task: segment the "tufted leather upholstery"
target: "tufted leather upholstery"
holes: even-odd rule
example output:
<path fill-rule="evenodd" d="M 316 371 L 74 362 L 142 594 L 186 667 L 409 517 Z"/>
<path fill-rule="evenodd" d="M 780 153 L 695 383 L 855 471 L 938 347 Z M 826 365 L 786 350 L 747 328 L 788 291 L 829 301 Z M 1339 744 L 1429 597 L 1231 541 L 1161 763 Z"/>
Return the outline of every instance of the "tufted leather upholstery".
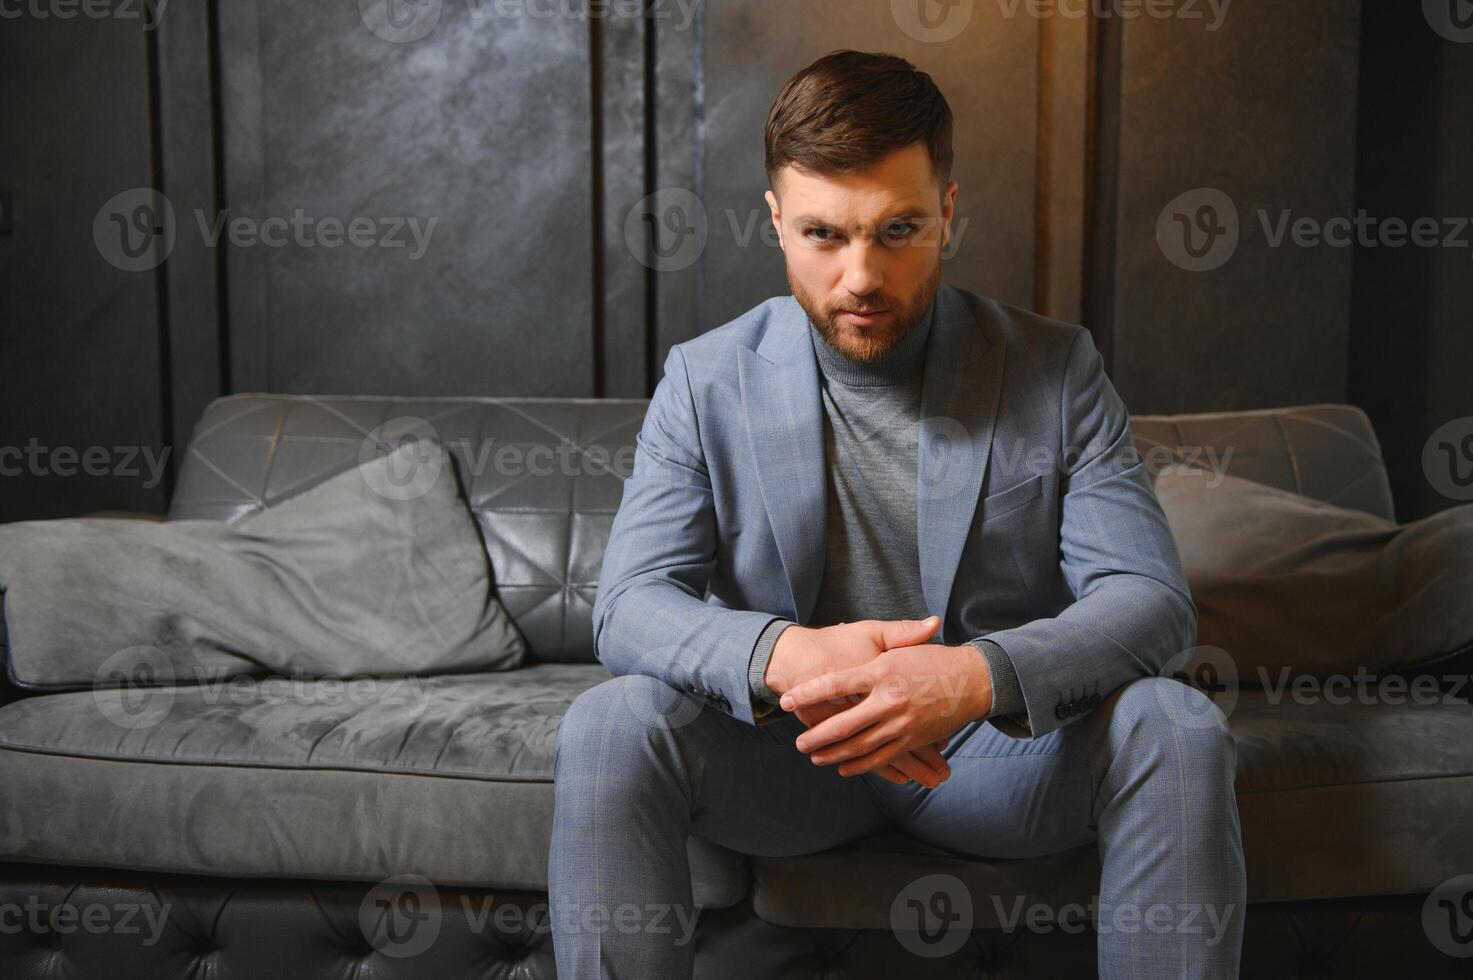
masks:
<path fill-rule="evenodd" d="M 1390 486 L 1378 441 L 1366 415 L 1356 407 L 1338 404 L 1321 404 L 1274 409 L 1156 416 L 1143 415 L 1132 418 L 1132 437 L 1153 475 L 1164 458 L 1209 469 L 1214 459 L 1224 461 L 1226 473 L 1344 507 L 1355 508 L 1395 521 Z"/>
<path fill-rule="evenodd" d="M 456 457 L 458 476 L 480 526 L 497 579 L 498 592 L 538 660 L 558 662 L 593 662 L 591 611 L 603 550 L 622 492 L 622 479 L 632 471 L 632 446 L 648 401 L 632 399 L 456 399 L 400 400 L 373 398 L 238 395 L 219 399 L 208 406 L 190 441 L 169 513 L 170 519 L 231 519 L 316 484 L 359 463 L 361 452 L 375 452 L 392 441 L 417 434 L 437 437 Z"/>
<path fill-rule="evenodd" d="M 320 482 L 358 463 L 360 454 L 409 433 L 433 434 L 452 450 L 469 502 L 481 526 L 501 597 L 539 660 L 593 662 L 591 611 L 603 550 L 633 459 L 633 443 L 648 401 L 636 399 L 395 399 L 240 394 L 213 401 L 194 430 L 169 513 L 170 519 L 231 519 Z M 1167 458 L 1198 465 L 1225 458 L 1228 473 L 1391 517 L 1390 488 L 1376 439 L 1364 412 L 1346 405 L 1315 405 L 1261 411 L 1134 418 L 1135 443 L 1153 471 Z"/>
<path fill-rule="evenodd" d="M 504 601 L 540 661 L 592 664 L 590 610 L 603 549 L 646 405 L 642 399 L 394 399 L 239 395 L 212 403 L 195 430 L 169 517 L 228 519 L 320 482 L 407 433 L 432 435 L 448 446 L 483 535 Z M 1473 863 L 1467 844 L 1452 835 L 1420 840 L 1396 822 L 1430 806 L 1440 812 L 1468 798 L 1473 762 L 1454 735 L 1468 724 L 1457 709 L 1418 715 L 1365 709 L 1313 714 L 1249 703 L 1232 716 L 1241 751 L 1239 780 L 1252 893 L 1243 975 L 1381 977 L 1395 970 L 1428 977 L 1465 975 L 1428 944 L 1420 915 L 1426 888 Z M 0 928 L 0 977 L 283 977 L 554 976 L 548 937 L 527 926 L 546 897 L 523 881 L 493 880 L 514 890 L 475 886 L 477 876 L 498 877 L 494 858 L 441 879 L 442 933 L 426 957 L 399 960 L 368 943 L 356 919 L 370 885 L 319 880 L 250 880 L 247 864 L 191 868 L 191 876 L 157 873 L 157 861 L 130 861 L 103 846 L 69 849 L 43 837 L 47 823 L 18 818 L 9 824 L 30 842 L 7 849 L 8 856 L 50 863 L 0 865 L 0 913 L 32 903 L 166 903 L 176 912 L 157 944 L 115 931 L 54 933 L 45 927 Z M 999 893 L 1011 882 L 1056 902 L 1087 897 L 1093 882 L 1092 848 L 1024 863 L 985 861 L 944 853 L 892 835 L 805 858 L 737 863 L 746 883 L 704 909 L 697 937 L 701 977 L 1093 976 L 1093 935 L 977 928 L 959 954 L 942 959 L 919 958 L 903 950 L 885 924 L 882 898 L 899 882 L 936 869 L 957 873 L 979 893 Z M 1196 466 L 1224 460 L 1230 473 L 1390 517 L 1391 497 L 1377 441 L 1364 414 L 1348 406 L 1318 405 L 1262 411 L 1134 418 L 1135 441 L 1153 470 L 1168 460 Z M 64 721 L 49 732 L 36 706 L 12 705 L 0 713 L 0 736 L 33 741 L 22 749 L 41 774 L 28 790 L 30 799 L 56 799 L 61 742 L 92 737 Z M 533 782 L 550 780 L 546 757 L 451 752 L 450 764 L 512 765 Z M 511 927 L 487 927 L 466 914 L 489 901 L 513 910 Z M 1363 816 L 1348 836 L 1319 833 L 1349 807 Z M 390 866 L 364 862 L 363 878 L 376 878 Z M 1379 887 L 1406 895 L 1348 898 Z M 68 867 L 119 863 L 137 872 Z M 179 731 L 173 744 L 185 745 L 202 731 Z M 1398 851 L 1377 844 L 1400 831 Z M 1444 751 L 1418 752 L 1432 738 Z"/>
<path fill-rule="evenodd" d="M 365 938 L 359 919 L 373 885 L 299 880 L 256 881 L 0 864 L 0 974 L 8 980 L 262 980 L 268 978 L 395 980 L 508 978 L 538 980 L 555 977 L 544 893 L 437 888 L 433 916 L 434 942 L 416 956 L 391 955 Z M 919 958 L 906 951 L 889 931 L 845 928 L 791 928 L 765 922 L 745 903 L 702 911 L 696 935 L 700 980 L 809 980 L 817 977 L 850 980 L 1000 980 L 1024 977 L 1079 980 L 1094 976 L 1094 935 L 1090 932 L 977 929 L 959 951 L 945 958 Z M 1242 977 L 1281 980 L 1380 980 L 1395 976 L 1438 980 L 1467 977 L 1466 962 L 1439 953 L 1422 934 L 1422 895 L 1251 905 L 1247 921 Z M 86 914 L 117 929 L 84 928 Z"/>

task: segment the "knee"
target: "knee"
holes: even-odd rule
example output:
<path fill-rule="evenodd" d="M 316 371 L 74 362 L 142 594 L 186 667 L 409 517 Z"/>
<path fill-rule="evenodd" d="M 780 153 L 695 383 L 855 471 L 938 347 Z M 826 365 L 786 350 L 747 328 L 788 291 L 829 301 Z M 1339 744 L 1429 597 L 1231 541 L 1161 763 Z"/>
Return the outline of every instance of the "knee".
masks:
<path fill-rule="evenodd" d="M 556 727 L 556 746 L 558 752 L 584 753 L 596 748 L 647 740 L 662 729 L 668 728 L 672 718 L 677 718 L 682 710 L 682 694 L 659 679 L 641 674 L 627 674 L 613 677 L 581 692 L 569 707 Z"/>
<path fill-rule="evenodd" d="M 1130 681 L 1115 692 L 1110 710 L 1110 738 L 1117 746 L 1127 743 L 1146 744 L 1157 750 L 1169 752 L 1175 746 L 1184 768 L 1200 772 L 1232 775 L 1236 765 L 1236 744 L 1224 712 L 1214 700 L 1200 690 L 1170 677 L 1152 676 Z"/>

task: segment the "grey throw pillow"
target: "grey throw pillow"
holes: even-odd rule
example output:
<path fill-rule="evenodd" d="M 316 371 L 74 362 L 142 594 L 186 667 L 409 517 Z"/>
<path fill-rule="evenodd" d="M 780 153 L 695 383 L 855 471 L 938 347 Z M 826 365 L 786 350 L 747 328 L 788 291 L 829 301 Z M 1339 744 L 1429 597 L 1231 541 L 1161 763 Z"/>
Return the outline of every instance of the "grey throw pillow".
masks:
<path fill-rule="evenodd" d="M 489 560 L 475 521 L 458 489 L 449 457 L 437 443 L 418 443 L 374 459 L 229 524 L 201 519 L 158 523 L 85 518 L 0 525 L 0 587 L 3 591 L 10 677 L 18 685 L 43 689 L 116 684 L 193 683 L 246 672 L 302 677 L 346 677 L 506 670 L 522 665 L 525 643 L 495 594 Z M 402 475 L 437 473 L 432 483 Z"/>
<path fill-rule="evenodd" d="M 1272 686 L 1280 683 L 1286 668 L 1291 676 L 1353 675 L 1361 667 L 1371 676 L 1424 665 L 1469 651 L 1473 637 L 1473 505 L 1459 506 L 1402 526 L 1369 513 L 1343 508 L 1241 478 L 1176 467 L 1160 471 L 1154 487 L 1176 540 L 1199 613 L 1198 644 L 1226 650 L 1243 686 Z"/>

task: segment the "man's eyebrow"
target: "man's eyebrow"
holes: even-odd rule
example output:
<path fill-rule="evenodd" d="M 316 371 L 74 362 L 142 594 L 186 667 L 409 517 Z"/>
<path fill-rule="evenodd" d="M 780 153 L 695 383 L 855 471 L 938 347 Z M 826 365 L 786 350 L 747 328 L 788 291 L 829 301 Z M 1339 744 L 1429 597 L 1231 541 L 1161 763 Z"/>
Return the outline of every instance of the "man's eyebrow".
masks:
<path fill-rule="evenodd" d="M 907 219 L 925 217 L 926 213 L 923 208 L 911 206 L 886 215 L 880 219 L 879 224 L 900 219 Z M 814 215 L 802 215 L 795 219 L 795 224 L 812 224 L 827 227 L 838 227 L 835 223 Z"/>

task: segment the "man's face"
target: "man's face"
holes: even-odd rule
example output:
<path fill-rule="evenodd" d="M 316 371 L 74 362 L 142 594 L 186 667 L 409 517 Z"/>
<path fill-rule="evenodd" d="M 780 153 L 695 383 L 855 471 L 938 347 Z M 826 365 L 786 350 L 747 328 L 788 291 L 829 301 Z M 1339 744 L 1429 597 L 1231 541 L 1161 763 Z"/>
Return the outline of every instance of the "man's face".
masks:
<path fill-rule="evenodd" d="M 867 171 L 835 176 L 808 175 L 786 165 L 776 174 L 776 189 L 765 194 L 783 251 L 790 289 L 821 335 L 838 351 L 854 360 L 868 362 L 885 356 L 918 325 L 941 283 L 941 254 L 950 239 L 950 226 L 958 184 L 951 180 L 943 198 L 924 145 L 919 142 L 895 151 Z"/>

